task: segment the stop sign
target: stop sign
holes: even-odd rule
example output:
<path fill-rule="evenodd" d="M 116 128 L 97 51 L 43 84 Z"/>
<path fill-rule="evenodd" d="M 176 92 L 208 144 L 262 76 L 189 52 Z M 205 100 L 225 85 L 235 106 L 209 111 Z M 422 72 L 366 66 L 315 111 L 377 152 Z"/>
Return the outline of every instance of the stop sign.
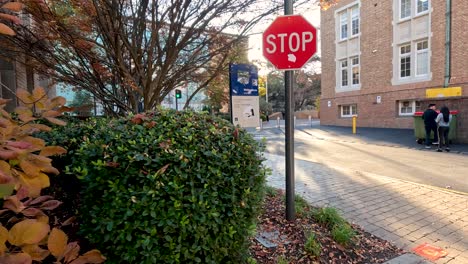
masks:
<path fill-rule="evenodd" d="M 316 29 L 305 18 L 300 15 L 290 15 L 286 16 L 280 16 L 276 18 L 263 34 L 263 55 L 268 60 L 279 70 L 294 70 L 299 69 L 316 53 L 317 45 Z"/>

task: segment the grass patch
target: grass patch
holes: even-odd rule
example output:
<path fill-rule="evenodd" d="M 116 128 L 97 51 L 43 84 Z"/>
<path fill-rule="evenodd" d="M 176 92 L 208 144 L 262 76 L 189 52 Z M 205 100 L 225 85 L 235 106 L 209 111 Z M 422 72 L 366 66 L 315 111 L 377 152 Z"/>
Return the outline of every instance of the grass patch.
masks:
<path fill-rule="evenodd" d="M 305 199 L 298 195 L 295 195 L 295 208 L 296 214 L 307 216 L 310 214 L 310 206 Z"/>
<path fill-rule="evenodd" d="M 321 250 L 321 245 L 319 241 L 317 239 L 314 233 L 311 232 L 308 236 L 305 244 L 304 245 L 304 249 L 308 254 L 313 256 L 315 257 L 320 256 Z"/>
<path fill-rule="evenodd" d="M 279 256 L 276 263 L 279 264 L 289 264 L 289 260 L 288 262 L 287 259 L 283 256 Z"/>
<path fill-rule="evenodd" d="M 333 227 L 332 232 L 331 230 L 332 238 L 338 243 L 344 245 L 348 245 L 356 233 L 355 232 L 350 225 L 346 223 L 342 223 Z"/>
<path fill-rule="evenodd" d="M 342 224 L 346 222 L 339 214 L 335 208 L 329 207 L 323 207 L 325 208 L 320 208 L 314 212 L 314 215 L 313 215 L 317 222 L 328 227 L 328 228 L 332 229 L 334 226 Z"/>

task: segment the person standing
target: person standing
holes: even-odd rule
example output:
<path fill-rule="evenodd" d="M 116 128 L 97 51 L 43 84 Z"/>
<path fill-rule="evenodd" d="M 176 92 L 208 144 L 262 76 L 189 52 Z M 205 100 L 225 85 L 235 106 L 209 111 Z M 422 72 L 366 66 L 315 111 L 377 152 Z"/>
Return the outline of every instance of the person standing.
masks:
<path fill-rule="evenodd" d="M 436 108 L 436 104 L 429 104 L 428 107 L 423 114 L 422 117 L 424 121 L 425 129 L 425 136 L 426 134 L 425 142 L 426 146 L 425 147 L 429 149 L 431 144 L 430 140 L 431 134 L 432 131 L 434 134 L 434 139 L 433 144 L 438 144 L 439 139 L 437 129 L 437 124 L 435 120 L 437 118 L 438 114 L 435 110 Z"/>
<path fill-rule="evenodd" d="M 448 153 L 450 151 L 449 144 L 449 139 L 448 139 L 450 123 L 452 119 L 452 115 L 451 115 L 448 107 L 447 106 L 443 106 L 440 111 L 435 120 L 437 124 L 438 128 L 438 132 L 439 142 L 437 151 L 442 153 L 442 147 L 445 147 L 445 149 Z"/>

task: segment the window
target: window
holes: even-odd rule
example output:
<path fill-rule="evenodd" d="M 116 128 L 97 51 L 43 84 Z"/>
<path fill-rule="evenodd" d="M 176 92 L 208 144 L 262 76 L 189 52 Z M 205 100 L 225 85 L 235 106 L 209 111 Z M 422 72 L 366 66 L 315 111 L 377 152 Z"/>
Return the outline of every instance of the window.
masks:
<path fill-rule="evenodd" d="M 335 37 L 337 41 L 335 44 L 336 51 L 335 56 L 335 70 L 336 92 L 342 92 L 360 89 L 360 44 L 360 1 L 354 1 L 335 11 Z"/>
<path fill-rule="evenodd" d="M 352 31 L 351 35 L 353 36 L 359 34 L 359 11 L 358 7 L 356 7 L 352 9 L 351 13 L 351 17 L 352 23 L 351 22 L 352 29 L 351 29 Z"/>
<path fill-rule="evenodd" d="M 429 65 L 428 58 L 429 60 L 428 51 L 428 42 L 429 41 L 425 40 L 416 43 L 416 75 L 419 76 L 423 75 L 427 75 L 429 70 L 428 63 Z"/>
<path fill-rule="evenodd" d="M 404 19 L 410 17 L 411 15 L 411 0 L 400 0 L 400 19 Z"/>
<path fill-rule="evenodd" d="M 340 40 L 344 40 L 348 39 L 349 36 L 355 36 L 359 34 L 360 30 L 360 13 L 358 5 L 354 5 L 353 7 L 347 8 L 339 14 L 339 38 Z M 351 22 L 350 26 L 348 26 L 349 21 L 352 21 Z"/>
<path fill-rule="evenodd" d="M 343 105 L 339 107 L 341 108 L 341 117 L 352 117 L 352 116 L 357 114 L 357 106 L 355 105 Z"/>
<path fill-rule="evenodd" d="M 340 14 L 340 40 L 344 40 L 347 39 L 348 35 L 348 17 L 347 12 L 342 12 L 344 13 Z"/>
<path fill-rule="evenodd" d="M 416 0 L 417 10 L 416 14 L 422 13 L 428 11 L 429 5 L 429 0 Z"/>
<path fill-rule="evenodd" d="M 343 60 L 340 62 L 341 66 L 341 86 L 343 87 L 347 87 L 348 85 L 348 64 L 347 60 Z"/>
<path fill-rule="evenodd" d="M 360 72 L 359 74 L 360 68 L 359 61 L 359 57 L 353 57 L 352 59 L 351 57 L 352 73 L 352 85 L 356 85 L 360 84 L 360 80 L 359 78 Z"/>
<path fill-rule="evenodd" d="M 360 61 L 359 56 L 354 56 L 349 58 L 343 59 L 338 62 L 339 76 L 338 83 L 339 87 L 344 88 L 342 89 L 347 89 L 351 83 L 351 88 L 359 88 L 360 82 Z"/>
<path fill-rule="evenodd" d="M 412 100 L 406 100 L 402 101 L 399 101 L 398 105 L 399 111 L 399 115 L 402 116 L 412 116 L 416 111 L 420 111 L 421 109 L 421 102 Z"/>
<path fill-rule="evenodd" d="M 401 78 L 410 77 L 411 75 L 411 45 L 409 44 L 405 45 L 400 47 L 400 76 Z"/>

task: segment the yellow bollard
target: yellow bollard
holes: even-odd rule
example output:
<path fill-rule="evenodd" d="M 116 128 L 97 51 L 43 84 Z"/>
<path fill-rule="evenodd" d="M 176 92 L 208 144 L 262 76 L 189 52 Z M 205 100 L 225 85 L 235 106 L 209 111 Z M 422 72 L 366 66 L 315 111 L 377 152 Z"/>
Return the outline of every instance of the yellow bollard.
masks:
<path fill-rule="evenodd" d="M 354 115 L 352 117 L 352 133 L 355 134 L 356 134 L 356 121 L 357 117 L 358 116 Z"/>

